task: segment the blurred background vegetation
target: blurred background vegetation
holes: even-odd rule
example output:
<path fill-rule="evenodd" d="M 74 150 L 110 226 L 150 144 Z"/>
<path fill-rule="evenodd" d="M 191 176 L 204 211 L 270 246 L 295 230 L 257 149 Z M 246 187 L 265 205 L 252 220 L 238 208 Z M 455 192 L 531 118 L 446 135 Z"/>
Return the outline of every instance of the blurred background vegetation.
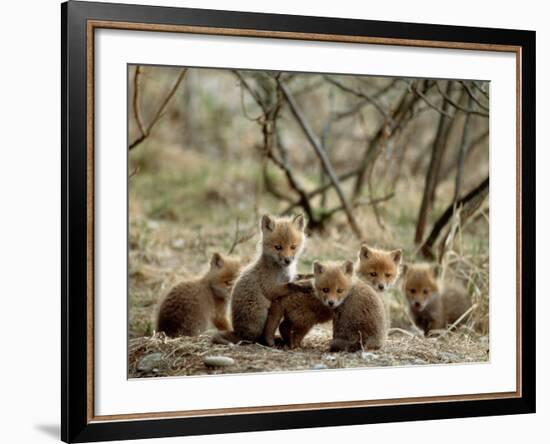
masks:
<path fill-rule="evenodd" d="M 307 213 L 310 238 L 299 268 L 306 273 L 315 259 L 354 259 L 363 240 L 374 246 L 404 249 L 406 261 L 440 261 L 446 280 L 461 280 L 472 295 L 473 305 L 465 331 L 473 335 L 488 334 L 489 156 L 489 83 L 478 81 L 422 79 L 141 66 L 128 67 L 129 219 L 129 337 L 152 334 L 155 305 L 175 282 L 203 270 L 211 253 L 218 251 L 252 259 L 258 239 L 257 221 L 262 213 L 281 214 Z M 399 288 L 387 295 L 393 325 L 404 329 L 412 326 Z"/>

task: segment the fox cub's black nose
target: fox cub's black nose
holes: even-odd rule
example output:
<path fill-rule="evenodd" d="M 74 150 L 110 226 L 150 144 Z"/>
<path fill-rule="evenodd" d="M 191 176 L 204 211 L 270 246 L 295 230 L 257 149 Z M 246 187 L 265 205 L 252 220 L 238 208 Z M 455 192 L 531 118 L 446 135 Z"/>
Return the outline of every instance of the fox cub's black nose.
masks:
<path fill-rule="evenodd" d="M 334 306 L 334 301 L 330 300 L 332 301 L 328 301 L 329 306 Z"/>
<path fill-rule="evenodd" d="M 384 288 L 384 285 L 382 284 L 378 284 L 378 288 L 381 290 L 385 289 Z"/>
<path fill-rule="evenodd" d="M 285 258 L 284 259 L 285 264 L 287 264 L 287 265 L 291 263 L 291 258 L 287 258 L 289 257 Z"/>

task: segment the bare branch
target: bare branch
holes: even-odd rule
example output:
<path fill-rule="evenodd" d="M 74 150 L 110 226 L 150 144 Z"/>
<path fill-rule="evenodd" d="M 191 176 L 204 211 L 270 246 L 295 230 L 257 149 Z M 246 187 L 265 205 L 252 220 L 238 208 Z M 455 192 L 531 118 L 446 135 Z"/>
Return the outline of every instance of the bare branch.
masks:
<path fill-rule="evenodd" d="M 385 94 L 395 86 L 401 79 L 393 79 L 384 86 L 369 97 L 369 98 L 358 101 L 356 104 L 352 105 L 349 109 L 337 112 L 331 110 L 330 115 L 323 129 L 320 141 L 320 144 L 326 152 L 328 148 L 329 133 L 334 123 L 352 116 L 356 115 L 362 108 L 371 103 L 371 99 L 377 99 Z M 384 122 L 384 129 L 393 128 L 393 130 L 397 129 L 399 125 L 388 124 L 385 120 Z M 324 207 L 326 197 L 325 191 L 329 188 L 324 188 L 320 193 L 322 193 L 321 203 Z M 322 186 L 326 185 L 324 178 L 324 173 L 321 165 L 321 180 L 320 182 Z M 335 80 L 329 78 L 329 82 L 332 80 L 332 85 Z M 387 134 L 386 130 L 383 134 Z M 329 182 L 329 187 L 332 185 Z M 360 91 L 358 94 L 362 94 Z"/>
<path fill-rule="evenodd" d="M 471 202 L 473 202 L 472 208 L 477 208 L 485 198 L 489 191 L 489 177 L 486 177 L 480 184 L 463 197 L 451 203 L 434 224 L 432 229 L 428 237 L 421 247 L 420 250 L 425 257 L 433 259 L 434 255 L 432 251 L 433 246 L 443 229 L 451 219 L 455 211 Z M 468 214 L 474 213 L 470 209 L 467 213 Z M 467 218 L 467 215 L 462 216 Z"/>
<path fill-rule="evenodd" d="M 246 88 L 242 87 L 240 89 L 240 101 L 241 107 L 243 114 L 247 120 L 255 122 L 257 122 L 261 119 L 262 115 L 261 113 L 258 117 L 253 117 L 248 114 L 244 100 L 244 92 Z"/>
<path fill-rule="evenodd" d="M 294 95 L 297 97 L 307 94 L 315 90 L 319 87 L 324 84 L 323 78 L 319 78 L 307 85 L 301 89 L 296 91 L 294 91 Z"/>
<path fill-rule="evenodd" d="M 487 99 L 489 99 L 489 95 L 487 91 L 484 90 L 476 81 L 472 81 L 472 85 L 473 85 L 475 89 L 482 93 Z"/>
<path fill-rule="evenodd" d="M 450 95 L 442 91 L 437 81 L 436 80 L 435 85 L 438 91 L 445 100 L 448 103 L 457 109 L 463 112 L 472 114 L 477 115 L 488 118 L 490 114 L 478 110 L 466 108 L 461 105 L 454 100 Z"/>
<path fill-rule="evenodd" d="M 311 199 L 316 196 L 324 192 L 333 187 L 333 183 L 329 182 L 311 191 L 307 195 L 308 199 Z M 360 170 L 359 168 L 355 168 L 351 170 L 338 176 L 338 182 L 343 182 L 348 180 L 358 175 Z M 296 207 L 300 206 L 300 202 L 294 202 L 281 213 L 284 215 L 288 215 Z"/>
<path fill-rule="evenodd" d="M 488 128 L 483 131 L 471 139 L 466 147 L 465 152 L 465 156 L 464 163 L 468 160 L 475 151 L 475 148 L 481 145 L 481 144 L 489 135 L 489 130 Z M 443 171 L 441 175 L 443 178 L 451 174 L 456 165 L 455 163 L 450 163 Z"/>
<path fill-rule="evenodd" d="M 387 195 L 379 198 L 375 198 L 367 200 L 357 200 L 352 204 L 354 208 L 362 206 L 374 206 L 378 204 L 389 200 L 394 197 L 395 193 L 392 192 Z M 340 206 L 333 208 L 324 214 L 326 218 L 330 217 L 337 212 L 344 210 L 343 206 Z"/>
<path fill-rule="evenodd" d="M 236 225 L 234 238 L 233 242 L 228 251 L 228 255 L 231 255 L 233 252 L 238 242 L 239 236 L 239 223 L 240 221 L 238 216 L 236 219 Z"/>
<path fill-rule="evenodd" d="M 133 108 L 136 122 L 140 131 L 141 136 L 145 136 L 145 127 L 141 115 L 139 103 L 140 87 L 139 79 L 141 72 L 141 66 L 137 65 L 134 74 L 134 85 L 133 104 Z"/>
<path fill-rule="evenodd" d="M 296 203 L 295 207 L 300 205 L 300 201 L 295 203 L 292 198 L 278 190 L 269 175 L 267 169 L 267 162 L 264 162 L 262 171 L 265 188 L 266 191 L 271 194 L 278 199 L 288 202 L 292 204 Z M 268 159 L 268 157 L 265 158 Z"/>
<path fill-rule="evenodd" d="M 161 102 L 149 124 L 145 126 L 142 121 L 139 108 L 140 108 L 139 101 L 139 81 L 140 70 L 136 69 L 135 79 L 136 83 L 134 87 L 134 111 L 141 134 L 137 139 L 130 143 L 128 149 L 131 150 L 140 144 L 150 135 L 153 128 L 160 118 L 165 109 L 177 90 L 182 81 L 188 69 L 184 68 L 180 72 L 171 88 Z"/>
<path fill-rule="evenodd" d="M 362 238 L 362 231 L 353 214 L 352 208 L 350 206 L 344 195 L 337 178 L 327 157 L 302 113 L 299 109 L 292 95 L 284 83 L 279 82 L 279 86 L 287 102 L 294 117 L 295 117 L 322 164 L 325 171 L 340 200 L 349 222 L 351 229 L 358 238 Z"/>
<path fill-rule="evenodd" d="M 442 114 L 439 120 L 434 141 L 432 145 L 429 165 L 426 174 L 424 182 L 424 189 L 416 225 L 415 240 L 416 245 L 422 241 L 429 212 L 432 207 L 438 180 L 438 175 L 440 166 L 447 143 L 448 135 L 451 128 L 452 119 L 445 119 Z M 446 87 L 446 94 L 450 93 L 452 86 L 452 81 L 448 81 Z M 448 112 L 450 105 L 448 102 L 444 102 L 444 111 Z"/>
<path fill-rule="evenodd" d="M 234 239 L 232 244 L 229 249 L 227 254 L 229 255 L 233 254 L 233 253 L 235 249 L 238 245 L 247 241 L 254 237 L 254 232 L 244 235 L 240 236 L 240 225 L 239 227 L 240 221 L 238 217 L 237 217 L 236 221 L 236 225 Z"/>
<path fill-rule="evenodd" d="M 389 114 L 379 102 L 378 103 L 377 97 L 352 88 L 343 84 L 329 76 L 323 76 L 326 81 L 332 84 L 337 87 L 343 91 L 351 94 L 362 99 L 371 104 L 383 115 L 386 120 L 390 118 Z"/>
<path fill-rule="evenodd" d="M 128 179 L 130 179 L 139 173 L 140 169 L 139 166 L 136 166 L 129 174 Z"/>
<path fill-rule="evenodd" d="M 237 70 L 233 70 L 233 73 L 237 76 L 240 81 L 242 86 L 247 90 L 254 100 L 263 111 L 266 112 L 265 105 L 262 99 L 259 95 L 248 83 L 242 74 Z"/>
<path fill-rule="evenodd" d="M 334 114 L 333 121 L 339 121 L 355 115 L 358 112 L 367 105 L 372 104 L 368 99 L 364 99 L 359 101 L 348 109 L 336 112 Z M 398 83 L 400 79 L 394 79 L 371 96 L 376 99 L 381 97 L 394 87 Z"/>
<path fill-rule="evenodd" d="M 489 130 L 488 128 L 485 130 L 477 136 L 477 137 L 473 139 L 469 145 L 469 149 L 470 149 L 475 146 L 482 142 L 483 140 L 489 136 Z"/>
<path fill-rule="evenodd" d="M 293 173 L 288 163 L 287 157 L 285 153 L 285 149 L 279 134 L 278 136 L 276 145 L 281 154 L 281 159 L 278 159 L 271 150 L 267 152 L 267 155 L 270 159 L 276 165 L 285 173 L 288 182 L 291 187 L 299 196 L 299 205 L 303 207 L 311 223 L 315 224 L 314 212 L 313 212 L 307 193 Z"/>
<path fill-rule="evenodd" d="M 336 120 L 334 109 L 334 92 L 332 87 L 329 92 L 329 116 L 321 132 L 320 144 L 324 151 L 328 153 L 330 148 L 329 143 L 331 130 L 333 125 Z M 325 172 L 321 164 L 320 166 L 319 177 L 319 183 L 322 185 L 327 182 Z M 327 197 L 326 193 L 322 193 L 321 198 L 321 206 L 325 206 Z"/>
<path fill-rule="evenodd" d="M 147 134 L 149 134 L 153 126 L 158 120 L 168 104 L 171 99 L 174 95 L 180 84 L 187 72 L 187 69 L 182 69 L 178 75 L 172 87 L 168 93 L 164 98 L 157 110 L 152 120 L 147 128 Z"/>
<path fill-rule="evenodd" d="M 452 118 L 453 116 L 452 114 L 431 102 L 425 94 L 418 90 L 419 89 L 415 86 L 414 86 L 413 82 L 411 82 L 407 84 L 409 84 L 409 88 L 411 92 L 412 92 L 423 100 L 426 105 L 430 108 L 436 111 L 440 114 L 448 118 Z"/>
<path fill-rule="evenodd" d="M 377 145 L 373 145 L 380 143 L 380 139 L 384 136 L 385 125 L 382 125 L 368 146 L 373 149 L 367 149 L 365 157 L 359 166 L 339 175 L 338 178 L 338 182 L 345 182 L 364 173 L 365 163 L 368 165 Z M 405 114 L 410 111 L 416 101 L 405 93 L 395 113 L 397 120 L 401 126 L 405 120 Z M 329 182 L 309 192 L 308 196 L 309 200 L 333 187 L 331 182 Z M 289 214 L 295 208 L 299 206 L 299 202 L 295 202 L 283 211 L 282 214 Z"/>
<path fill-rule="evenodd" d="M 463 126 L 463 130 L 457 158 L 457 171 L 455 179 L 454 201 L 457 201 L 460 195 L 460 191 L 462 184 L 464 168 L 466 153 L 467 146 L 469 142 L 470 132 L 470 122 L 471 114 L 466 114 Z M 470 97 L 469 102 L 469 106 L 471 106 L 473 101 L 472 95 Z"/>
<path fill-rule="evenodd" d="M 473 92 L 466 82 L 462 81 L 460 81 L 460 83 L 464 88 L 469 96 L 478 106 L 486 111 L 489 111 L 489 107 L 480 102 L 480 101 Z"/>
<path fill-rule="evenodd" d="M 377 157 L 381 147 L 387 142 L 389 138 L 396 134 L 401 129 L 405 122 L 409 121 L 413 116 L 412 111 L 418 99 L 414 94 L 410 94 L 409 91 L 405 91 L 401 96 L 397 105 L 392 112 L 391 125 L 387 122 L 383 122 L 372 139 L 367 144 L 359 169 L 353 189 L 353 196 L 355 200 L 360 195 L 367 171 Z M 425 81 L 421 83 L 425 86 Z"/>
<path fill-rule="evenodd" d="M 310 226 L 315 226 L 317 222 L 306 191 L 301 185 L 299 181 L 294 174 L 288 162 L 288 157 L 280 135 L 276 129 L 277 120 L 282 103 L 279 90 L 277 88 L 276 101 L 271 100 L 272 91 L 264 84 L 263 91 L 266 97 L 254 90 L 239 71 L 233 71 L 240 81 L 242 86 L 252 97 L 261 109 L 263 113 L 257 120 L 262 129 L 263 139 L 263 152 L 267 158 L 277 166 L 285 175 L 288 183 L 291 188 L 298 196 L 297 205 L 302 206 L 310 222 Z M 271 181 L 267 172 L 267 165 L 265 165 L 263 173 L 266 190 L 276 197 L 287 202 L 292 202 L 291 198 L 278 191 Z M 279 85 L 279 74 L 273 78 Z M 274 151 L 275 147 L 279 151 L 279 157 Z"/>

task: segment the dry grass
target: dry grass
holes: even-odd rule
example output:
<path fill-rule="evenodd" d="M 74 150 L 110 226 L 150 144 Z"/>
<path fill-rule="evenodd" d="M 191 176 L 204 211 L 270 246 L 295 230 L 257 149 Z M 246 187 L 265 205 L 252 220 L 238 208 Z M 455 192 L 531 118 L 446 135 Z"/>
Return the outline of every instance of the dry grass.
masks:
<path fill-rule="evenodd" d="M 329 325 L 322 325 L 314 328 L 305 339 L 302 348 L 294 350 L 284 350 L 280 348 L 271 348 L 256 344 L 246 344 L 231 346 L 212 344 L 210 334 L 205 334 L 198 337 L 185 337 L 170 339 L 161 334 L 131 340 L 129 346 L 129 377 L 150 377 L 263 372 L 277 372 L 297 370 L 310 370 L 375 367 L 483 362 L 489 360 L 489 349 L 486 337 L 473 336 L 467 331 L 460 331 L 437 337 L 425 338 L 417 335 L 405 334 L 397 331 L 391 335 L 382 350 L 375 352 L 331 353 L 327 352 L 331 337 Z M 234 364 L 227 367 L 214 367 L 205 365 L 203 359 L 208 356 L 220 356 L 234 358 Z M 149 364 L 143 360 L 153 358 Z"/>

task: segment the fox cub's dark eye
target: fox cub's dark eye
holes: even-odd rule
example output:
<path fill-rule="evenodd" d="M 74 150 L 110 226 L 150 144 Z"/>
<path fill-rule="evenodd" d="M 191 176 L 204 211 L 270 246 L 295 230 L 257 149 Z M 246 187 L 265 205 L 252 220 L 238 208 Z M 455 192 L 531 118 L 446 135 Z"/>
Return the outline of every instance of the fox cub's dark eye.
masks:
<path fill-rule="evenodd" d="M 391 278 L 391 274 L 389 273 L 385 273 L 385 277 L 389 278 L 390 276 Z"/>
<path fill-rule="evenodd" d="M 337 289 L 337 293 L 342 293 L 343 291 L 343 289 L 339 288 Z"/>
<path fill-rule="evenodd" d="M 234 283 L 231 281 L 225 281 L 225 284 L 228 286 L 230 286 Z"/>
<path fill-rule="evenodd" d="M 291 247 L 291 250 L 295 250 L 296 249 L 296 245 L 291 245 L 290 249 Z"/>
<path fill-rule="evenodd" d="M 275 245 L 274 248 L 279 251 L 282 250 L 282 246 L 280 245 Z"/>
<path fill-rule="evenodd" d="M 376 277 L 377 276 L 377 272 L 372 272 L 369 274 L 373 277 Z"/>
<path fill-rule="evenodd" d="M 324 288 L 321 290 L 325 293 L 328 293 L 329 292 L 329 288 Z"/>
<path fill-rule="evenodd" d="M 428 289 L 424 289 L 423 292 L 423 293 L 427 295 L 429 291 Z"/>
<path fill-rule="evenodd" d="M 410 291 L 413 295 L 414 294 L 416 293 L 416 289 L 410 289 Z"/>

